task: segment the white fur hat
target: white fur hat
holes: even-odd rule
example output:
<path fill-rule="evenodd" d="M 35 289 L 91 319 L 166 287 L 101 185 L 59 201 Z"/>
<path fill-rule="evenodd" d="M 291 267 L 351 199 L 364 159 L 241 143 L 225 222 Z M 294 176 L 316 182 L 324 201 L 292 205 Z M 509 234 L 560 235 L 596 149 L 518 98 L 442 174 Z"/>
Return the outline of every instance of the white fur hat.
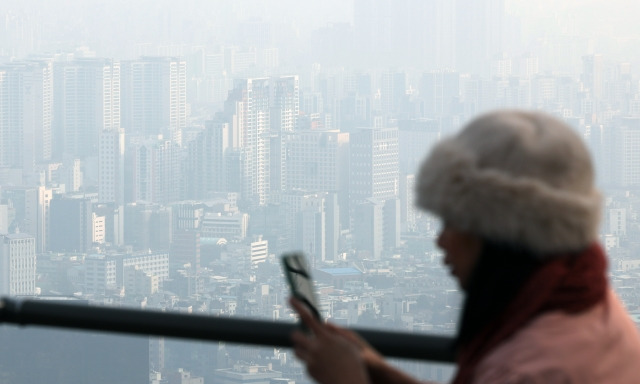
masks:
<path fill-rule="evenodd" d="M 458 134 L 438 143 L 421 166 L 417 183 L 417 205 L 440 216 L 444 222 L 459 230 L 468 231 L 489 239 L 525 247 L 543 257 L 581 249 L 596 241 L 601 207 L 601 195 L 594 185 L 594 170 L 589 153 L 580 137 L 566 124 L 551 116 L 538 112 L 513 111 L 509 110 L 490 113 L 475 119 Z"/>

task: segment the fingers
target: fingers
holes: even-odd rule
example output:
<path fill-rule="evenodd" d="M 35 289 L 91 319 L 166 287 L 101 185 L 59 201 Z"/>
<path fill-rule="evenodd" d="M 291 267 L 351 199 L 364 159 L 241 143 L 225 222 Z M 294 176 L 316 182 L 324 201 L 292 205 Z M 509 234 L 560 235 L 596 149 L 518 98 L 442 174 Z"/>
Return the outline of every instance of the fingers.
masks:
<path fill-rule="evenodd" d="M 326 330 L 324 329 L 324 325 L 319 322 L 311 313 L 302 302 L 295 298 L 290 298 L 290 303 L 293 308 L 298 314 L 301 320 L 314 334 L 318 335 L 322 335 L 326 333 Z"/>
<path fill-rule="evenodd" d="M 309 358 L 310 341 L 306 335 L 299 331 L 294 331 L 291 337 L 293 344 L 295 355 L 300 359 L 307 362 Z"/>

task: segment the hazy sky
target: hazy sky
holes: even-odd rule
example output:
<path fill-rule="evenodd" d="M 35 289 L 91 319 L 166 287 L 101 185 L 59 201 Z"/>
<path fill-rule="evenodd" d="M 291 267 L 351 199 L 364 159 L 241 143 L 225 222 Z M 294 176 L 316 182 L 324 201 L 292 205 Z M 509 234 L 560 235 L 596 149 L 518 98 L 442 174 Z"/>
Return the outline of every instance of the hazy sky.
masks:
<path fill-rule="evenodd" d="M 227 41 L 236 32 L 238 20 L 261 20 L 274 23 L 280 26 L 276 33 L 283 35 L 307 37 L 310 32 L 330 23 L 353 23 L 354 1 L 336 0 L 133 0 L 0 0 L 0 14 L 8 14 L 7 20 L 23 18 L 36 27 L 41 40 L 47 40 L 47 50 L 68 50 L 79 45 L 86 45 L 104 55 L 137 55 L 133 45 L 147 43 L 190 44 L 214 44 Z M 559 35 L 579 36 L 594 39 L 594 50 L 606 53 L 635 51 L 636 42 L 640 37 L 640 23 L 636 22 L 640 11 L 640 0 L 506 0 L 508 12 L 517 17 L 516 23 L 521 25 L 524 46 L 539 38 L 554 39 Z M 124 47 L 129 51 L 119 52 Z"/>
<path fill-rule="evenodd" d="M 233 0 L 116 0 L 1 0 L 0 10 L 22 10 L 50 17 L 49 21 L 71 20 L 83 15 L 100 20 L 110 19 L 112 23 L 117 23 L 119 19 L 133 17 L 147 19 L 163 9 L 168 10 L 177 17 L 188 15 L 199 18 L 231 11 L 242 19 L 256 17 L 272 21 L 293 22 L 304 28 L 316 28 L 330 22 L 350 22 L 353 17 L 353 1 L 337 0 Z M 629 30 L 638 31 L 637 15 L 640 14 L 640 2 L 636 0 L 536 0 L 506 0 L 508 9 L 521 15 L 526 15 L 529 21 L 539 18 L 557 18 L 567 21 L 572 20 L 581 33 L 588 33 L 590 28 L 597 30 L 607 29 L 614 33 L 625 33 Z M 157 19 L 147 21 L 156 23 Z"/>
<path fill-rule="evenodd" d="M 597 36 L 618 37 L 626 37 L 630 35 L 640 36 L 640 25 L 637 21 L 640 10 L 640 2 L 636 0 L 611 0 L 607 1 L 599 0 L 539 0 L 535 1 L 507 0 L 507 6 L 510 11 L 523 17 L 523 21 L 532 29 L 536 24 L 541 29 L 549 26 L 548 23 L 539 24 L 539 20 L 554 21 L 565 27 L 564 33 L 572 33 L 592 37 Z"/>

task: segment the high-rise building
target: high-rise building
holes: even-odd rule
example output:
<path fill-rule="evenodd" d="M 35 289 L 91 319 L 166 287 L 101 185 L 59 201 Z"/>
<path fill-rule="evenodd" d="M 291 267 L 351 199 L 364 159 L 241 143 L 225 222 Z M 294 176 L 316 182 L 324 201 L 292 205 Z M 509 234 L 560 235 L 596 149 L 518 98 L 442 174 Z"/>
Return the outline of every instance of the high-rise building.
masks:
<path fill-rule="evenodd" d="M 137 60 L 123 61 L 122 66 L 122 125 L 128 134 L 139 134 L 145 136 L 162 134 L 168 138 L 176 138 L 180 131 L 186 127 L 187 117 L 186 88 L 186 62 L 172 57 L 143 57 Z"/>
<path fill-rule="evenodd" d="M 338 191 L 347 189 L 346 181 L 348 180 L 348 175 L 342 174 L 342 170 L 348 169 L 348 154 L 349 134 L 335 130 L 329 131 L 299 131 L 286 136 L 286 185 L 288 190 L 323 191 Z"/>
<path fill-rule="evenodd" d="M 120 129 L 120 63 L 109 59 L 89 58 L 82 58 L 67 62 L 56 63 L 54 67 L 54 118 L 53 122 L 54 142 L 54 154 L 57 159 L 61 159 L 65 156 L 82 159 L 97 155 L 98 151 L 100 133 L 105 130 L 111 131 Z"/>
<path fill-rule="evenodd" d="M 391 128 L 363 128 L 350 134 L 350 199 L 352 203 L 364 202 L 366 199 L 373 198 L 384 200 L 398 197 L 399 169 L 398 127 Z"/>
<path fill-rule="evenodd" d="M 104 215 L 105 219 L 105 241 L 118 245 L 123 245 L 125 189 L 125 138 L 123 129 L 116 130 L 105 130 L 101 132 L 100 137 L 98 159 L 99 174 L 98 187 L 98 201 L 103 204 L 101 211 Z"/>
<path fill-rule="evenodd" d="M 215 119 L 206 121 L 204 128 L 195 138 L 186 144 L 187 154 L 184 165 L 185 191 L 185 199 L 205 199 L 215 192 L 222 192 L 227 190 L 225 156 L 227 149 L 233 146 L 233 130 L 229 123 L 224 121 L 220 116 Z"/>
<path fill-rule="evenodd" d="M 34 188 L 24 188 L 20 187 L 12 188 L 4 188 L 2 192 L 2 198 L 9 202 L 14 211 L 13 223 L 9 223 L 14 230 L 31 235 L 35 237 L 36 250 L 37 254 L 48 250 L 50 235 L 49 231 L 50 209 L 50 205 L 52 198 L 52 190 L 42 186 Z"/>
<path fill-rule="evenodd" d="M 610 166 L 605 172 L 612 172 L 613 176 L 613 182 L 615 186 L 625 188 L 640 186 L 640 118 L 621 118 L 614 121 L 612 126 L 604 132 L 605 136 L 601 142 L 602 147 L 602 155 L 608 154 L 612 157 L 612 161 L 604 163 Z"/>
<path fill-rule="evenodd" d="M 238 131 L 239 145 L 241 152 L 241 198 L 252 206 L 266 205 L 269 200 L 270 184 L 270 133 L 271 129 L 270 116 L 270 106 L 269 79 L 264 78 L 258 79 L 249 79 L 238 81 L 226 102 L 227 116 L 233 116 L 233 122 Z"/>
<path fill-rule="evenodd" d="M 51 159 L 52 97 L 52 61 L 43 60 L 41 61 L 28 61 L 11 63 L 0 66 L 0 167 L 14 168 L 22 170 L 23 177 L 30 176 L 34 171 L 35 164 L 46 162 Z"/>
<path fill-rule="evenodd" d="M 270 197 L 272 202 L 278 202 L 282 192 L 286 190 L 286 166 L 287 162 L 286 147 L 286 133 L 295 132 L 298 126 L 299 110 L 299 83 L 298 76 L 289 76 L 275 77 L 270 80 L 269 90 L 270 92 L 270 129 L 271 133 L 270 138 Z"/>
<path fill-rule="evenodd" d="M 270 104 L 271 112 L 270 117 L 271 131 L 276 133 L 285 132 L 292 132 L 296 130 L 297 126 L 297 120 L 300 110 L 299 80 L 297 75 L 276 77 L 271 79 L 269 87 L 270 95 Z"/>
<path fill-rule="evenodd" d="M 325 202 L 324 206 L 325 214 L 325 260 L 332 261 L 336 261 L 339 255 L 340 225 L 340 210 L 339 195 L 335 193 L 328 193 L 325 197 Z"/>
<path fill-rule="evenodd" d="M 167 204 L 178 200 L 180 195 L 180 161 L 178 144 L 172 140 L 152 137 L 146 138 L 137 137 L 132 138 L 126 150 L 125 183 L 125 202 L 132 202 L 143 201 L 161 204 Z"/>
<path fill-rule="evenodd" d="M 351 227 L 356 247 L 367 247 L 361 250 L 368 251 L 373 258 L 379 258 L 383 249 L 391 249 L 397 246 L 400 230 L 399 222 L 400 210 L 398 201 L 400 182 L 399 167 L 398 128 L 364 128 L 350 135 L 350 183 L 349 187 L 351 211 L 352 212 Z"/>
<path fill-rule="evenodd" d="M 98 198 L 100 203 L 114 203 L 118 206 L 123 206 L 124 202 L 124 168 L 125 138 L 123 128 L 116 130 L 105 130 L 101 132 L 99 143 L 99 183 Z"/>
<path fill-rule="evenodd" d="M 336 202 L 340 208 L 340 223 L 343 228 L 348 228 L 349 184 L 349 133 L 332 130 L 328 131 L 299 131 L 286 136 L 286 191 L 329 192 L 335 193 Z M 335 251 L 331 246 L 331 252 Z"/>
<path fill-rule="evenodd" d="M 582 78 L 582 82 L 584 86 L 591 94 L 594 99 L 601 100 L 604 95 L 604 63 L 602 55 L 590 55 L 582 56 L 583 65 Z"/>
<path fill-rule="evenodd" d="M 401 227 L 402 232 L 412 232 L 416 230 L 416 225 L 417 209 L 415 205 L 415 174 L 403 174 L 400 179 L 400 221 L 402 228 Z"/>
<path fill-rule="evenodd" d="M 88 252 L 92 245 L 93 230 L 92 225 L 92 204 L 90 198 L 80 197 L 68 197 L 56 196 L 51 200 L 50 215 L 50 242 L 49 250 L 55 252 Z"/>
<path fill-rule="evenodd" d="M 35 237 L 27 234 L 17 233 L 19 234 L 0 235 L 0 294 L 5 295 L 36 295 L 36 254 Z"/>

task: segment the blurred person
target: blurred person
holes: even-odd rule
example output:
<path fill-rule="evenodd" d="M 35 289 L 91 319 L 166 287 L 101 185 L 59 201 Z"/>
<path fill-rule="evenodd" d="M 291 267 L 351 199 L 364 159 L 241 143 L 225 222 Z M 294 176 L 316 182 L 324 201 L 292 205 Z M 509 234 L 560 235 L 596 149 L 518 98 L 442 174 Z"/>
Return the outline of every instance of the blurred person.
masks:
<path fill-rule="evenodd" d="M 545 113 L 509 110 L 489 113 L 473 120 L 456 135 L 438 143 L 422 165 L 416 183 L 417 206 L 438 215 L 444 224 L 436 242 L 444 254 L 444 262 L 466 295 L 455 344 L 457 371 L 452 383 L 640 383 L 640 338 L 636 328 L 608 284 L 606 255 L 597 241 L 602 196 L 595 186 L 593 165 L 588 151 L 580 137 L 566 124 Z M 418 381 L 392 366 L 354 332 L 315 320 L 297 300 L 290 303 L 313 333 L 296 332 L 292 335 L 296 356 L 304 362 L 310 375 L 320 383 L 414 383 Z"/>

